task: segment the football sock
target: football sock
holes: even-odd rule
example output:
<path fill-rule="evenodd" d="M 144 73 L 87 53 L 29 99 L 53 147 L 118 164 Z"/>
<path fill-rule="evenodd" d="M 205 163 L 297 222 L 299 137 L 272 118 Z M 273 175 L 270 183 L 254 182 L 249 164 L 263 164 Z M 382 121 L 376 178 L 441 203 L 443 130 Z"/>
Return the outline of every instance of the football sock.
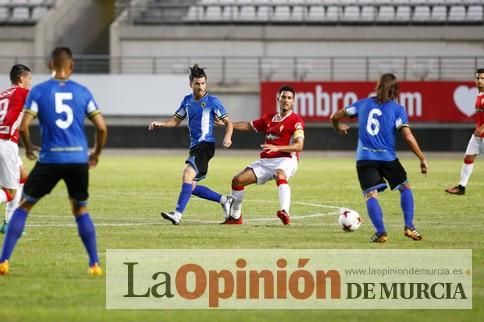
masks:
<path fill-rule="evenodd" d="M 183 183 L 181 187 L 181 190 L 178 199 L 175 211 L 183 215 L 183 213 L 190 198 L 192 193 L 193 185 L 190 183 Z"/>
<path fill-rule="evenodd" d="M 11 201 L 13 199 L 10 193 L 4 188 L 2 189 L 0 189 L 0 203 L 5 203 Z"/>
<path fill-rule="evenodd" d="M 413 220 L 414 216 L 414 202 L 412 190 L 407 188 L 402 189 L 404 190 L 400 190 L 400 204 L 403 212 L 404 218 L 405 226 L 410 228 L 414 228 Z"/>
<path fill-rule="evenodd" d="M 291 197 L 291 190 L 289 185 L 288 184 L 287 180 L 283 179 L 279 179 L 278 181 L 277 179 L 278 190 L 280 205 L 280 210 L 285 210 L 288 214 L 289 212 Z"/>
<path fill-rule="evenodd" d="M 9 222 L 15 209 L 18 207 L 21 197 L 23 189 L 23 184 L 20 184 L 19 187 L 16 192 L 15 196 L 11 201 L 6 203 L 6 207 L 5 220 L 7 222 Z"/>
<path fill-rule="evenodd" d="M 244 187 L 242 186 L 236 186 L 232 185 L 232 192 L 231 194 L 234 199 L 234 201 L 232 205 L 232 210 L 231 217 L 235 218 L 236 219 L 240 218 L 242 209 L 242 204 L 245 192 Z"/>
<path fill-rule="evenodd" d="M 386 231 L 385 230 L 385 229 L 383 221 L 383 215 L 382 210 L 377 199 L 375 198 L 369 198 L 367 201 L 367 208 L 368 214 L 376 230 L 376 233 L 379 235 Z"/>
<path fill-rule="evenodd" d="M 205 186 L 197 185 L 194 190 L 193 188 L 192 194 L 201 198 L 217 202 L 220 202 L 222 196 L 218 193 Z"/>
<path fill-rule="evenodd" d="M 28 213 L 27 211 L 21 208 L 17 208 L 14 212 L 10 221 L 4 240 L 2 252 L 0 259 L 0 262 L 2 262 L 9 259 L 18 240 L 22 235 Z"/>
<path fill-rule="evenodd" d="M 467 163 L 465 162 L 462 167 L 461 172 L 459 184 L 460 185 L 464 187 L 466 187 L 468 183 L 468 181 L 473 171 L 473 168 L 474 164 L 472 163 Z"/>
<path fill-rule="evenodd" d="M 99 263 L 97 252 L 96 239 L 96 234 L 94 225 L 88 213 L 84 213 L 76 217 L 76 221 L 78 228 L 78 232 L 81 239 L 84 245 L 89 257 L 89 266 L 91 266 L 95 263 Z"/>

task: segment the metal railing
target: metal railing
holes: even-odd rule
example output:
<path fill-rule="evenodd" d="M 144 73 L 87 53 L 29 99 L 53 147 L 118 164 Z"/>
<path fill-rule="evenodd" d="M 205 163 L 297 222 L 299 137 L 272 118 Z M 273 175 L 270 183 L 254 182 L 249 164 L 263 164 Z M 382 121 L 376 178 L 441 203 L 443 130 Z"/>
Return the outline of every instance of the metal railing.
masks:
<path fill-rule="evenodd" d="M 381 57 L 371 56 L 349 57 L 202 57 L 113 57 L 102 55 L 96 55 L 82 56 L 75 56 L 75 73 L 149 74 L 184 74 L 188 73 L 188 67 L 196 63 L 206 68 L 211 81 L 222 85 L 243 84 L 255 84 L 261 81 L 324 81 L 373 80 L 381 74 L 387 72 L 395 73 L 401 80 L 467 80 L 471 79 L 475 70 L 484 67 L 484 57 L 467 56 L 457 57 L 430 56 L 426 57 Z M 14 63 L 21 63 L 32 66 L 34 73 L 48 73 L 47 57 L 11 57 L 0 56 L 0 73 L 6 74 Z"/>

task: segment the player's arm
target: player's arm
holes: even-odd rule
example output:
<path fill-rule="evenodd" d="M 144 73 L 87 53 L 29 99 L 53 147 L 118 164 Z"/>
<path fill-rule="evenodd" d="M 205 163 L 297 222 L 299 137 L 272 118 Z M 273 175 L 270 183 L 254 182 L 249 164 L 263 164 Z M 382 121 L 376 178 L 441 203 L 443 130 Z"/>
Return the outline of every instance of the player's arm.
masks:
<path fill-rule="evenodd" d="M 243 131 L 254 131 L 253 127 L 251 126 L 250 122 L 245 121 L 241 121 L 239 122 L 234 122 L 233 124 L 233 128 L 234 130 Z"/>
<path fill-rule="evenodd" d="M 30 128 L 29 130 L 30 125 L 35 117 L 35 115 L 25 110 L 22 119 L 19 129 L 19 133 L 25 148 L 26 157 L 30 160 L 34 160 L 38 159 L 34 152 L 39 150 L 38 146 L 33 145 L 30 139 Z"/>
<path fill-rule="evenodd" d="M 223 145 L 225 148 L 229 148 L 232 144 L 232 142 L 231 138 L 233 134 L 233 124 L 229 118 L 230 117 L 226 117 L 220 120 L 224 123 L 225 129 L 225 134 L 223 142 Z"/>
<path fill-rule="evenodd" d="M 474 134 L 474 136 L 480 137 L 484 132 L 484 124 L 480 126 L 481 127 L 476 128 L 473 134 Z"/>
<path fill-rule="evenodd" d="M 172 116 L 172 117 L 162 121 L 154 121 L 150 123 L 148 128 L 149 130 L 153 130 L 160 127 L 176 127 L 181 123 L 183 119 L 175 116 Z"/>
<path fill-rule="evenodd" d="M 350 127 L 346 124 L 340 122 L 341 119 L 348 117 L 345 112 L 344 109 L 340 109 L 332 114 L 330 118 L 334 129 L 341 134 L 347 134 L 348 131 Z"/>
<path fill-rule="evenodd" d="M 289 145 L 282 145 L 262 144 L 261 146 L 265 151 L 272 152 L 289 152 L 287 153 L 296 152 L 300 152 L 303 150 L 304 144 L 304 136 L 300 136 L 296 137 L 293 143 Z"/>
<path fill-rule="evenodd" d="M 411 151 L 419 158 L 420 162 L 421 173 L 423 174 L 427 173 L 428 168 L 428 164 L 423 153 L 420 148 L 418 143 L 411 130 L 408 126 L 404 126 L 400 128 L 400 132 L 402 136 L 407 143 Z"/>
<path fill-rule="evenodd" d="M 94 125 L 96 129 L 94 146 L 89 156 L 89 167 L 95 167 L 99 161 L 99 157 L 107 139 L 107 127 L 103 116 L 99 112 L 90 118 L 90 120 Z"/>

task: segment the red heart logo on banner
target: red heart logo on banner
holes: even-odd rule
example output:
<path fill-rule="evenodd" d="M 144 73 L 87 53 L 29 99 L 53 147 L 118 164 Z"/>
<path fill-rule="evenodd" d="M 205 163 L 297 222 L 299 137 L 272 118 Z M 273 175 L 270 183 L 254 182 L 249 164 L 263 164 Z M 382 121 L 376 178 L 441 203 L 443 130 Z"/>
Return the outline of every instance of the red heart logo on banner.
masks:
<path fill-rule="evenodd" d="M 478 92 L 476 87 L 458 86 L 454 91 L 453 96 L 454 102 L 460 112 L 464 114 L 469 117 L 475 113 L 475 102 L 476 96 Z"/>

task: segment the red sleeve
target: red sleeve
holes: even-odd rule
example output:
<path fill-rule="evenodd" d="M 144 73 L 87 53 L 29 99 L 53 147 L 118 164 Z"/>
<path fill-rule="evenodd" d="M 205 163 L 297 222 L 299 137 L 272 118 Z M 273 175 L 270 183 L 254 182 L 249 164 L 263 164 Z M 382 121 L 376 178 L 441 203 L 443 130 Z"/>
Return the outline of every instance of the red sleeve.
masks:
<path fill-rule="evenodd" d="M 267 128 L 267 124 L 266 120 L 267 118 L 267 114 L 265 114 L 259 119 L 251 121 L 250 123 L 253 129 L 257 132 L 265 132 Z"/>

